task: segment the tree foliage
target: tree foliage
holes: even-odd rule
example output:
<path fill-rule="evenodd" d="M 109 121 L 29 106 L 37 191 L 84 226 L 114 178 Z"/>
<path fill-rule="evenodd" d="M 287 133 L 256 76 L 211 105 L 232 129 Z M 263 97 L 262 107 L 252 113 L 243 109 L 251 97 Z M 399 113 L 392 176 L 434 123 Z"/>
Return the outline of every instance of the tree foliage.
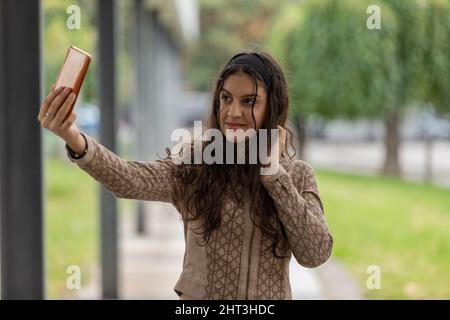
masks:
<path fill-rule="evenodd" d="M 200 31 L 201 37 L 196 46 L 188 51 L 185 63 L 187 67 L 186 72 L 190 85 L 193 89 L 209 91 L 219 71 L 225 62 L 234 54 L 238 51 L 243 50 L 259 49 L 264 47 L 265 36 L 270 25 L 271 18 L 286 1 L 258 0 L 247 1 L 237 0 L 200 0 Z"/>
<path fill-rule="evenodd" d="M 337 1 L 319 0 L 307 1 L 286 10 L 281 10 L 271 29 L 268 42 L 289 70 L 291 77 L 291 93 L 293 115 L 316 112 L 327 118 L 347 117 L 351 119 L 359 117 L 380 118 L 387 111 L 402 112 L 405 108 L 423 101 L 431 101 L 442 110 L 448 111 L 450 104 L 449 100 L 450 62 L 450 21 L 449 14 L 450 2 L 445 0 L 416 1 L 412 0 L 358 1 L 344 0 Z M 381 18 L 381 29 L 369 29 L 365 23 L 369 15 L 366 9 L 371 5 L 376 5 L 380 8 Z"/>

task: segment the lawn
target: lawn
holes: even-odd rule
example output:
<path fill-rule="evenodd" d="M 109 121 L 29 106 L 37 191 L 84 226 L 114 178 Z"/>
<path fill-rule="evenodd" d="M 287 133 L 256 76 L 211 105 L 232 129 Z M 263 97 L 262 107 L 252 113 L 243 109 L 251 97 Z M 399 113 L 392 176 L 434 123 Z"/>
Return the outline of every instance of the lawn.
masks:
<path fill-rule="evenodd" d="M 99 197 L 100 185 L 77 166 L 65 158 L 49 157 L 45 162 L 45 192 L 46 230 L 45 234 L 46 248 L 47 294 L 48 299 L 78 299 L 78 290 L 68 289 L 66 283 L 71 274 L 67 273 L 68 267 L 74 265 L 79 267 L 81 271 L 81 285 L 82 289 L 92 281 L 91 277 L 94 269 L 98 267 L 99 259 Z M 132 212 L 134 206 L 130 200 L 118 199 L 118 210 L 122 217 L 125 216 L 121 213 Z"/>
<path fill-rule="evenodd" d="M 98 190 L 97 183 L 74 164 L 67 160 L 50 159 L 45 162 L 46 199 L 45 203 L 46 217 L 46 244 L 47 294 L 48 298 L 76 298 L 76 290 L 67 289 L 66 282 L 68 276 L 67 269 L 71 264 L 81 267 L 81 285 L 83 286 L 89 282 L 93 267 L 98 259 L 98 202 L 97 198 Z"/>
<path fill-rule="evenodd" d="M 450 190 L 428 184 L 405 182 L 397 179 L 381 177 L 368 177 L 339 173 L 323 170 L 316 170 L 321 198 L 324 202 L 325 214 L 335 240 L 333 256 L 343 262 L 359 282 L 367 299 L 450 299 Z M 381 288 L 369 290 L 366 284 L 368 276 L 367 267 L 371 265 L 378 265 L 381 271 Z"/>

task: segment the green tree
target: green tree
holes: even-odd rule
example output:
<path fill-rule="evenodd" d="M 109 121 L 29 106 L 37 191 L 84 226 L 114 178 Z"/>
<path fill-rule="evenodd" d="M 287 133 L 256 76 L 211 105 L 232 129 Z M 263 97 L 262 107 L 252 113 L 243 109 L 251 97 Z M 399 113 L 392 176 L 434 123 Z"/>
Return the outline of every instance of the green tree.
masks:
<path fill-rule="evenodd" d="M 433 0 L 428 2 L 428 5 L 424 8 L 425 34 L 422 44 L 424 51 L 422 65 L 422 76 L 421 80 L 423 81 L 422 101 L 432 103 L 436 110 L 444 114 L 450 114 L 450 1 L 446 0 Z"/>
<path fill-rule="evenodd" d="M 288 85 L 290 100 L 290 117 L 296 130 L 297 135 L 296 140 L 299 144 L 296 148 L 296 153 L 300 158 L 304 158 L 304 152 L 306 140 L 306 122 L 307 114 L 303 108 L 303 105 L 299 106 L 298 96 L 295 91 L 295 85 L 293 85 L 294 73 L 292 67 L 294 63 L 292 60 L 293 56 L 291 53 L 295 40 L 291 38 L 293 34 L 293 30 L 299 26 L 304 24 L 304 7 L 293 2 L 287 4 L 281 8 L 277 15 L 272 18 L 271 25 L 266 36 L 266 48 L 275 58 L 282 65 Z"/>
<path fill-rule="evenodd" d="M 391 175 L 398 175 L 401 173 L 399 161 L 399 152 L 401 141 L 399 129 L 401 121 L 404 115 L 404 111 L 414 103 L 420 100 L 423 89 L 421 80 L 423 76 L 422 70 L 430 67 L 423 63 L 423 46 L 420 44 L 425 40 L 426 36 L 424 32 L 424 10 L 423 6 L 424 2 L 413 0 L 386 0 L 384 1 L 393 11 L 396 18 L 398 27 L 395 36 L 395 46 L 396 56 L 395 61 L 399 78 L 399 80 L 396 84 L 396 91 L 397 91 L 395 104 L 391 108 L 387 109 L 383 116 L 385 124 L 385 151 L 386 155 L 383 167 L 383 173 Z"/>
<path fill-rule="evenodd" d="M 318 0 L 302 3 L 297 11 L 297 23 L 289 23 L 290 19 L 286 12 L 291 13 L 295 10 L 281 11 L 272 28 L 269 43 L 283 48 L 277 50 L 283 57 L 287 69 L 291 71 L 291 97 L 293 102 L 292 115 L 300 132 L 309 114 L 318 113 L 328 119 L 343 117 L 350 119 L 363 118 L 383 119 L 385 124 L 385 158 L 382 173 L 396 175 L 401 173 L 399 162 L 400 135 L 399 128 L 402 119 L 407 109 L 424 101 L 433 103 L 441 111 L 449 111 L 449 65 L 450 61 L 449 48 L 449 2 L 441 0 L 421 1 L 410 0 L 360 1 L 341 0 L 337 1 Z M 381 13 L 381 29 L 369 29 L 365 23 L 368 16 L 367 9 L 370 5 L 378 5 Z M 284 35 L 276 34 L 278 30 L 283 30 Z"/>
<path fill-rule="evenodd" d="M 422 43 L 424 52 L 421 67 L 423 87 L 421 103 L 424 106 L 431 105 L 435 111 L 443 115 L 450 115 L 450 11 L 450 2 L 445 0 L 432 0 L 424 9 L 424 13 L 425 37 Z M 432 152 L 434 135 L 430 132 L 425 132 L 425 180 L 429 181 L 432 177 Z"/>
<path fill-rule="evenodd" d="M 383 13 L 383 27 L 379 30 L 369 30 L 366 25 L 368 1 L 323 1 L 305 2 L 299 15 L 298 24 L 291 29 L 283 42 L 285 47 L 287 69 L 291 71 L 291 85 L 292 117 L 297 125 L 300 135 L 304 137 L 304 127 L 309 114 L 318 113 L 326 119 L 343 117 L 351 119 L 362 118 L 377 118 L 384 112 L 395 106 L 396 90 L 399 79 L 395 58 L 395 48 L 394 37 L 397 27 L 395 18 L 390 10 L 384 5 L 380 6 Z M 280 17 L 281 22 L 285 17 Z"/>

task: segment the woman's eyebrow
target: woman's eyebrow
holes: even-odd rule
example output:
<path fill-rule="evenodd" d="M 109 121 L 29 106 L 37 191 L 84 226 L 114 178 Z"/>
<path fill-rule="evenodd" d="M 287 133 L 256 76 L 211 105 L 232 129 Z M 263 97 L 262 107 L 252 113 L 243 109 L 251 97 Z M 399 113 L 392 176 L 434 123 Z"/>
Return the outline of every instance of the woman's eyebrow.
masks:
<path fill-rule="evenodd" d="M 241 96 L 244 97 L 253 96 L 253 97 L 255 96 L 260 97 L 259 95 L 255 95 L 254 93 L 252 94 L 248 94 Z M 231 95 L 232 95 L 231 92 L 230 92 L 224 88 L 221 89 L 226 92 Z"/>

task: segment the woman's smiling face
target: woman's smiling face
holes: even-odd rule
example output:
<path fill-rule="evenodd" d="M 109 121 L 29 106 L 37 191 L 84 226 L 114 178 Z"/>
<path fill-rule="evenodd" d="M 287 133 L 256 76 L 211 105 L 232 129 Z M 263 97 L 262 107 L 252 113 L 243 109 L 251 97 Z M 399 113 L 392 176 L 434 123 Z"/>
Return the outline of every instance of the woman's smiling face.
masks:
<path fill-rule="evenodd" d="M 229 76 L 224 82 L 220 96 L 220 127 L 223 134 L 226 135 L 226 129 L 230 130 L 243 129 L 244 132 L 248 129 L 260 129 L 263 125 L 267 107 L 267 93 L 263 82 L 258 80 L 258 95 L 255 97 L 256 89 L 253 78 L 248 74 L 240 72 Z M 233 142 L 238 142 L 243 141 L 238 137 L 234 137 Z M 254 121 L 252 115 L 252 106 L 254 101 L 255 103 L 253 109 Z"/>

